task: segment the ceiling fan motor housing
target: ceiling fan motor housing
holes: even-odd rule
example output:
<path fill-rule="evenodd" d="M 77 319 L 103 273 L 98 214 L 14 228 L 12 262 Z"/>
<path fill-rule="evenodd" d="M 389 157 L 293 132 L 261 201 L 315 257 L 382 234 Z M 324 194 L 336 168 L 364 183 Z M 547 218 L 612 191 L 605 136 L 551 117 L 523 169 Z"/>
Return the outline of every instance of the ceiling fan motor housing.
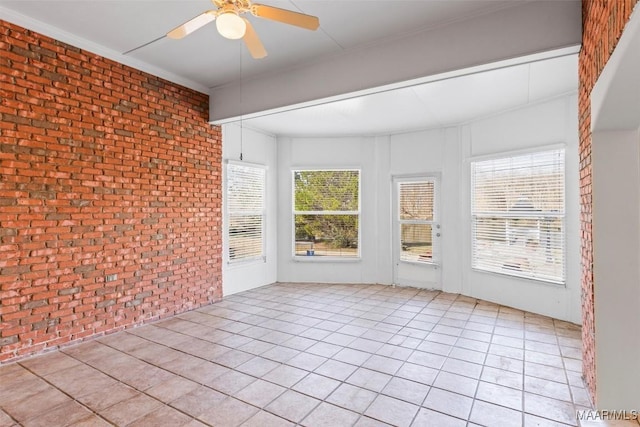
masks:
<path fill-rule="evenodd" d="M 319 26 L 319 19 L 314 16 L 261 4 L 254 4 L 249 0 L 210 0 L 216 6 L 215 10 L 206 11 L 168 32 L 167 37 L 174 39 L 181 39 L 209 23 L 215 20 L 218 32 L 224 37 L 230 39 L 243 39 L 252 57 L 258 59 L 266 57 L 267 53 L 263 45 L 249 20 L 239 15 L 249 12 L 255 17 L 283 23 L 309 30 L 316 30 Z"/>

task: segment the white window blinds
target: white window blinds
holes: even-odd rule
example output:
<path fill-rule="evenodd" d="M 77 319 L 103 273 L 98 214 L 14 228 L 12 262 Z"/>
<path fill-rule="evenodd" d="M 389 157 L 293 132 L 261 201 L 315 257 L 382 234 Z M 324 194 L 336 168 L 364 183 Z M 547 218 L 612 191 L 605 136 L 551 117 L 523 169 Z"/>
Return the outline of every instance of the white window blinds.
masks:
<path fill-rule="evenodd" d="M 400 260 L 411 262 L 433 262 L 433 232 L 435 216 L 435 181 L 432 179 L 398 182 L 399 203 L 398 208 L 398 222 L 400 229 Z"/>
<path fill-rule="evenodd" d="M 565 278 L 565 172 L 564 149 L 554 150 L 476 162 L 471 164 L 472 191 L 472 267 L 476 269 L 564 284 Z"/>
<path fill-rule="evenodd" d="M 360 172 L 356 170 L 297 170 L 293 172 L 294 255 L 299 256 L 359 257 L 359 227 L 360 205 L 359 198 Z"/>
<path fill-rule="evenodd" d="M 232 163 L 227 164 L 227 211 L 228 225 L 227 229 L 228 237 L 228 256 L 229 262 L 244 260 L 259 259 L 264 256 L 264 240 L 265 182 L 266 172 L 264 167 Z"/>

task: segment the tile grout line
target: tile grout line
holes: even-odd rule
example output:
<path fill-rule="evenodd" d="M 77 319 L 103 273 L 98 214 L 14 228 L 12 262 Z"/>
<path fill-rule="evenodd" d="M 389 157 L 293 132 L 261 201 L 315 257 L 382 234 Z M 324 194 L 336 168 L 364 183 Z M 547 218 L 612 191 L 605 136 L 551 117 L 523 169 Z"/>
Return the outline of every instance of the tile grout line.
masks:
<path fill-rule="evenodd" d="M 39 378 L 50 386 L 57 390 L 71 399 L 86 409 L 92 414 L 98 417 L 111 425 L 116 425 L 83 403 L 73 396 L 52 383 L 44 377 L 35 372 L 26 366 L 22 365 L 20 362 L 17 364 L 27 371 Z M 61 404 L 55 406 L 50 410 L 60 407 L 66 403 L 61 403 Z M 64 369 L 57 371 L 51 373 L 58 372 L 64 370 Z M 84 420 L 84 418 L 77 421 L 76 422 Z M 18 423 L 19 425 L 23 425 L 23 423 Z M 29 419 L 25 420 L 29 422 Z M 81 360 L 80 362 L 84 364 Z M 85 418 L 88 419 L 89 417 Z"/>

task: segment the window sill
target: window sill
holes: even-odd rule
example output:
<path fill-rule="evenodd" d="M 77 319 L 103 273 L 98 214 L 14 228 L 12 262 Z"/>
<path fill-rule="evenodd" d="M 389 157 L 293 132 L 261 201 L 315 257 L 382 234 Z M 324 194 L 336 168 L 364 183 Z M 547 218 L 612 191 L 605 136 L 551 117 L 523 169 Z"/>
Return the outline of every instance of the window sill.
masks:
<path fill-rule="evenodd" d="M 266 264 L 267 260 L 266 261 L 266 257 L 262 257 L 258 258 L 255 258 L 243 260 L 227 261 L 226 266 L 231 269 L 251 266 L 252 265 Z"/>
<path fill-rule="evenodd" d="M 490 275 L 494 275 L 506 278 L 527 282 L 531 283 L 544 285 L 551 286 L 555 288 L 566 288 L 566 281 L 555 281 L 536 278 L 522 276 L 509 274 L 490 270 L 486 270 L 472 267 L 471 270 L 478 273 Z"/>
<path fill-rule="evenodd" d="M 430 267 L 439 268 L 440 264 L 437 262 L 414 261 L 401 260 L 398 261 L 401 263 L 417 266 L 426 266 Z"/>
<path fill-rule="evenodd" d="M 361 262 L 362 258 L 361 257 L 345 258 L 325 256 L 318 256 L 314 255 L 312 256 L 293 256 L 292 259 L 294 262 L 309 263 L 329 263 L 327 262 L 336 263 L 356 263 Z"/>

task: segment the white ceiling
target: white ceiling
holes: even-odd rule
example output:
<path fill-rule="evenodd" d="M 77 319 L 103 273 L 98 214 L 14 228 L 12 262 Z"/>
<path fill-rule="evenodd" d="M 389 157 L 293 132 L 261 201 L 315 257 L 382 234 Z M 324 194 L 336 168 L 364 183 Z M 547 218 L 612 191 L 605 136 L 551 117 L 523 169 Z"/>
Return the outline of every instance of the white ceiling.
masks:
<path fill-rule="evenodd" d="M 411 130 L 441 127 L 468 122 L 472 120 L 578 91 L 577 54 L 563 56 L 469 74 L 343 100 L 242 120 L 243 126 L 276 135 L 299 136 L 371 135 L 400 133 Z"/>
<path fill-rule="evenodd" d="M 0 18 L 211 95 L 212 119 L 229 105 L 233 107 L 226 117 L 237 117 L 240 110 L 277 112 L 279 106 L 298 104 L 300 99 L 325 98 L 324 93 L 360 94 L 363 87 L 375 92 L 376 81 L 400 82 L 416 71 L 415 77 L 426 76 L 424 61 L 411 60 L 430 51 L 427 62 L 460 68 L 464 63 L 483 64 L 482 50 L 497 45 L 506 59 L 519 50 L 508 44 L 522 45 L 521 51 L 532 53 L 575 45 L 580 33 L 579 0 L 548 1 L 514 0 L 255 0 L 262 3 L 318 16 L 321 24 L 318 31 L 309 31 L 283 24 L 249 17 L 270 55 L 260 60 L 252 59 L 241 41 L 227 40 L 218 34 L 212 23 L 179 41 L 164 37 L 167 31 L 204 11 L 214 7 L 209 0 L 0 0 Z M 243 120 L 244 125 L 275 134 L 296 135 L 341 135 L 390 133 L 455 124 L 577 90 L 577 60 L 575 54 L 553 59 L 439 80 L 393 90 L 386 90 L 365 96 L 274 114 Z M 353 75 L 359 58 L 361 64 L 377 64 L 361 74 Z M 320 82 L 316 76 L 326 71 L 328 76 Z M 459 28 L 472 28 L 470 37 Z M 465 55 L 451 46 L 467 48 Z M 520 34 L 517 42 L 508 36 Z M 486 23 L 499 22 L 498 26 Z"/>
<path fill-rule="evenodd" d="M 453 1 L 405 0 L 376 1 L 372 0 L 260 0 L 256 2 L 319 16 L 321 28 L 316 32 L 249 16 L 268 52 L 268 56 L 260 60 L 252 60 L 241 41 L 227 40 L 218 34 L 213 23 L 181 40 L 173 40 L 165 37 L 128 54 L 130 58 L 181 77 L 188 87 L 211 88 L 227 84 L 239 78 L 241 69 L 244 78 L 288 68 L 298 64 L 313 61 L 359 47 L 375 44 L 413 32 L 518 4 L 522 0 L 457 0 Z M 22 16 L 45 24 L 55 31 L 68 33 L 77 40 L 84 40 L 118 55 L 164 36 L 168 31 L 208 9 L 215 8 L 209 0 L 0 0 L 0 6 L 11 21 Z"/>

